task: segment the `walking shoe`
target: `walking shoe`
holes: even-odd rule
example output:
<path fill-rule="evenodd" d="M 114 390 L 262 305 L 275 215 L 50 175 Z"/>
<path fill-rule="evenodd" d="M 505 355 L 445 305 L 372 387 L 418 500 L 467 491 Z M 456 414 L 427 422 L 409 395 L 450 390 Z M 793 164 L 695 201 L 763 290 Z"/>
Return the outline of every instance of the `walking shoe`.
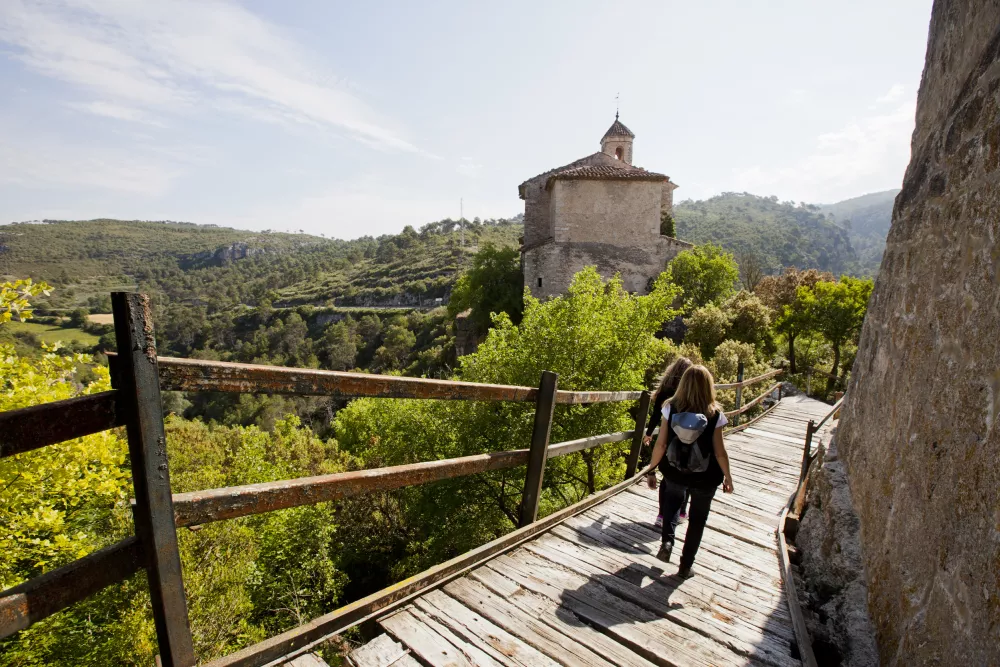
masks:
<path fill-rule="evenodd" d="M 692 571 L 691 566 L 681 566 L 677 572 L 676 576 L 682 579 L 688 579 L 694 576 Z"/>
<path fill-rule="evenodd" d="M 657 528 L 661 528 L 663 523 L 663 519 L 662 515 L 658 515 L 654 523 Z"/>
<path fill-rule="evenodd" d="M 679 518 L 682 522 L 683 521 L 687 520 L 688 516 L 687 512 L 685 510 L 681 510 L 679 514 Z"/>
<path fill-rule="evenodd" d="M 669 546 L 665 544 L 661 544 L 661 546 L 656 556 L 656 558 L 664 562 L 669 562 L 672 550 L 672 546 Z"/>

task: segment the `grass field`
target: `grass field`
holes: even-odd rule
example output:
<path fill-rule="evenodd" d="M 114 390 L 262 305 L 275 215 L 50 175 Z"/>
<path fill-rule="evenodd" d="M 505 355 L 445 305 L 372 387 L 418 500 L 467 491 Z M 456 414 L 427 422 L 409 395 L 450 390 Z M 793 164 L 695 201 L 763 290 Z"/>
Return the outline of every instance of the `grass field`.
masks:
<path fill-rule="evenodd" d="M 32 333 L 41 341 L 50 344 L 60 341 L 67 343 L 73 341 L 77 341 L 82 344 L 88 346 L 96 345 L 99 339 L 98 337 L 75 328 L 65 328 L 52 325 L 29 322 L 16 322 L 12 321 L 0 326 L 3 329 L 12 334 L 21 332 Z"/>

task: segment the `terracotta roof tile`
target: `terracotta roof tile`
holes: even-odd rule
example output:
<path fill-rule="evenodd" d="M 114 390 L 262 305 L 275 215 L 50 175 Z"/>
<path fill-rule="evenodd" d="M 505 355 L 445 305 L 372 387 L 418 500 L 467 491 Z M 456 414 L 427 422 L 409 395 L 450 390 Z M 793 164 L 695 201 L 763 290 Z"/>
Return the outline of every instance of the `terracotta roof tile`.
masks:
<path fill-rule="evenodd" d="M 626 126 L 619 121 L 616 114 L 616 118 L 613 124 L 605 134 L 602 140 L 609 137 L 620 136 L 625 136 L 631 138 L 635 138 L 634 133 L 629 130 Z"/>
<path fill-rule="evenodd" d="M 665 175 L 622 164 L 621 166 L 602 165 L 598 166 L 584 166 L 560 170 L 548 179 L 546 186 L 550 186 L 553 181 L 559 179 L 613 180 L 665 181 L 670 179 Z"/>

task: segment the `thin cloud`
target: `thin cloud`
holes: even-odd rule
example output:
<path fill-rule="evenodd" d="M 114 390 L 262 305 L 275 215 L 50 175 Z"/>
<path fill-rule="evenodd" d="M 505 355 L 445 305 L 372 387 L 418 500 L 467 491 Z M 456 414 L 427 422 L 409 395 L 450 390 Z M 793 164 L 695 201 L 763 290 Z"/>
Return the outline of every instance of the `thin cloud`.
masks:
<path fill-rule="evenodd" d="M 151 125 L 164 128 L 164 123 L 151 117 L 145 112 L 136 108 L 118 104 L 99 101 L 85 103 L 71 103 L 67 105 L 71 108 L 99 116 L 120 120 Z"/>
<path fill-rule="evenodd" d="M 859 192 L 871 191 L 876 183 L 885 188 L 898 187 L 910 155 L 910 139 L 914 125 L 915 99 L 898 103 L 891 111 L 873 114 L 852 122 L 837 130 L 818 135 L 813 151 L 803 156 L 793 164 L 775 167 L 756 166 L 736 171 L 734 175 L 734 190 L 761 193 L 773 193 L 799 201 L 820 202 L 831 202 L 854 196 Z"/>
<path fill-rule="evenodd" d="M 876 99 L 872 108 L 892 104 L 897 102 L 903 98 L 905 94 L 905 87 L 901 84 L 897 83 L 892 86 L 887 93 Z"/>
<path fill-rule="evenodd" d="M 379 150 L 421 152 L 352 92 L 351 86 L 335 79 L 275 27 L 240 6 L 224 0 L 179 0 L 137 3 L 124 0 L 58 0 L 40 5 L 8 0 L 0 5 L 0 40 L 14 47 L 14 56 L 35 72 L 67 83 L 96 97 L 78 109 L 128 121 L 173 113 L 196 113 L 204 107 L 228 110 L 256 120 L 313 124 L 344 133 Z"/>

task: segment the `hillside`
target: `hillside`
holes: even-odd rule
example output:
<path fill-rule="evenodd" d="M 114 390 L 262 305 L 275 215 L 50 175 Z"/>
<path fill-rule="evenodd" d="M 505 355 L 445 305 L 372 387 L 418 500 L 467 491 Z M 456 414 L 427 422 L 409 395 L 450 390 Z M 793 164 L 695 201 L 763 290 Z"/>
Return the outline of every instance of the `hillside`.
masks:
<path fill-rule="evenodd" d="M 82 306 L 105 311 L 108 305 L 106 294 L 114 288 L 140 288 L 158 297 L 158 302 L 205 306 L 212 310 L 258 305 L 265 299 L 279 306 L 305 305 L 389 307 L 433 305 L 435 298 L 446 298 L 464 261 L 480 243 L 488 240 L 505 245 L 516 245 L 521 228 L 515 221 L 476 221 L 467 223 L 465 247 L 461 246 L 456 222 L 448 220 L 427 224 L 418 232 L 408 226 L 401 234 L 342 241 L 301 234 L 258 232 L 186 223 L 103 220 L 24 223 L 0 226 L 0 276 L 27 277 L 46 281 L 58 288 L 51 299 L 36 301 L 39 307 L 61 310 Z"/>
<path fill-rule="evenodd" d="M 858 253 L 860 265 L 865 272 L 873 275 L 878 269 L 885 246 L 885 241 L 890 227 L 894 202 L 899 190 L 895 189 L 865 195 L 829 205 L 820 206 L 820 210 L 840 226 L 847 229 L 853 246 Z"/>
<path fill-rule="evenodd" d="M 724 193 L 706 200 L 681 202 L 674 207 L 677 234 L 680 239 L 698 244 L 708 242 L 716 243 L 731 251 L 751 251 L 758 255 L 771 273 L 787 266 L 814 268 L 839 273 L 861 272 L 858 254 L 852 244 L 847 231 L 823 215 L 818 206 L 797 206 L 790 202 L 779 202 L 777 197 L 762 197 L 745 193 Z"/>

